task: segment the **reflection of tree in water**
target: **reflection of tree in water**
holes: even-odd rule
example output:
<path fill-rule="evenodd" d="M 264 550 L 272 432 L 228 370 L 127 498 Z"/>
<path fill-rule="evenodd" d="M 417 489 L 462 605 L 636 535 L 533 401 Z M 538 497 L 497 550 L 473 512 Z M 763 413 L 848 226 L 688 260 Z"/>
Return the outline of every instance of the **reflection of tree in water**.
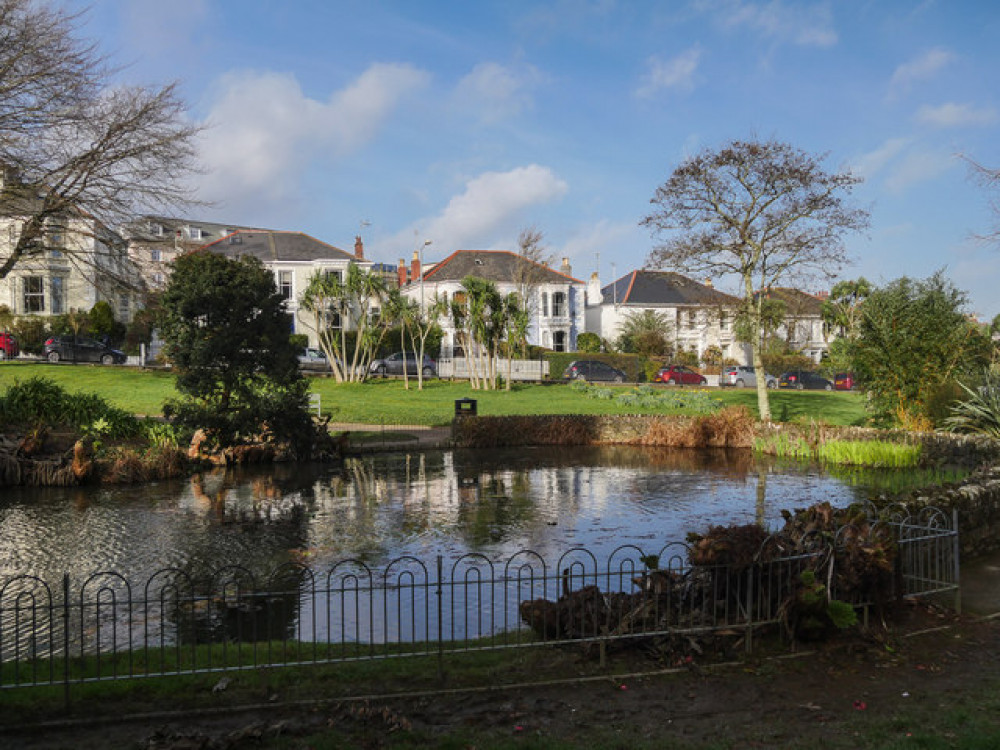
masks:
<path fill-rule="evenodd" d="M 295 637 L 300 605 L 300 590 L 308 585 L 308 574 L 296 565 L 285 565 L 270 574 L 257 578 L 244 568 L 229 566 L 201 580 L 182 575 L 167 576 L 162 582 L 163 588 L 153 588 L 157 595 L 153 602 L 159 604 L 174 622 L 177 644 L 249 642 L 284 640 Z"/>
<path fill-rule="evenodd" d="M 298 579 L 286 572 L 295 550 L 301 548 L 307 538 L 312 509 L 311 494 L 296 488 L 296 482 L 290 474 L 284 477 L 278 472 L 227 471 L 195 475 L 190 478 L 190 493 L 212 520 L 211 533 L 192 536 L 185 556 L 186 562 L 167 588 L 170 596 L 160 603 L 167 618 L 173 620 L 180 640 L 213 638 L 218 640 L 280 638 L 291 633 L 298 614 Z"/>

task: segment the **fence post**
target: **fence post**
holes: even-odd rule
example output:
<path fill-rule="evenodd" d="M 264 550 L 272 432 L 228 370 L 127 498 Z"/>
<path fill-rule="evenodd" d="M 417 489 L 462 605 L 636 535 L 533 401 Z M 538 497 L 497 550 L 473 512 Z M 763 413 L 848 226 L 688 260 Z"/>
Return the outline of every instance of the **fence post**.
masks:
<path fill-rule="evenodd" d="M 443 591 L 442 587 L 443 571 L 443 558 L 439 554 L 436 559 L 437 579 L 436 589 L 437 603 L 437 632 L 438 657 L 437 661 L 439 682 L 444 682 L 443 657 Z"/>
<path fill-rule="evenodd" d="M 962 612 L 962 606 L 960 580 L 960 548 L 958 526 L 959 521 L 957 509 L 953 509 L 952 529 L 953 533 L 953 557 L 955 592 L 955 612 L 960 615 Z"/>
<path fill-rule="evenodd" d="M 754 574 L 758 567 L 759 563 L 754 563 L 748 568 L 747 591 L 747 600 L 746 617 L 747 623 L 745 641 L 745 650 L 748 655 L 752 652 L 752 643 L 754 603 L 754 588 L 753 586 Z"/>
<path fill-rule="evenodd" d="M 68 572 L 64 572 L 63 581 L 63 646 L 64 658 L 63 675 L 64 697 L 64 707 L 68 714 L 70 706 L 70 639 L 69 635 L 70 623 L 70 605 L 69 601 L 70 593 L 70 580 Z"/>

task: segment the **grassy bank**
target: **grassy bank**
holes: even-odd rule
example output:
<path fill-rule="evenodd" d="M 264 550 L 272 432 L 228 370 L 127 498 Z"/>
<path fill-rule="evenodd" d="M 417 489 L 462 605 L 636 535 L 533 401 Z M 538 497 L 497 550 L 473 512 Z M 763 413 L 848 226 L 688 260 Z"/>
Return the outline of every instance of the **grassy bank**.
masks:
<path fill-rule="evenodd" d="M 633 386 L 611 387 L 611 398 L 596 398 L 564 384 L 518 384 L 510 391 L 474 391 L 467 382 L 431 381 L 419 392 L 413 383 L 408 391 L 400 380 L 379 380 L 358 384 L 340 384 L 329 378 L 311 378 L 312 391 L 321 395 L 322 411 L 334 421 L 392 425 L 447 425 L 452 421 L 456 399 L 473 397 L 478 402 L 478 414 L 500 416 L 535 414 L 616 414 L 699 413 L 706 397 L 721 406 L 744 405 L 757 417 L 756 393 L 748 389 L 655 388 L 678 395 L 668 404 L 650 405 L 641 398 L 616 398 L 637 391 Z M 72 392 L 96 393 L 115 405 L 137 414 L 158 415 L 165 401 L 176 396 L 173 375 L 166 371 L 144 371 L 133 368 L 6 362 L 0 365 L 0 390 L 14 382 L 36 376 L 47 378 Z M 858 393 L 777 391 L 770 393 L 773 418 L 780 421 L 815 420 L 836 426 L 865 424 L 864 400 Z"/>
<path fill-rule="evenodd" d="M 754 447 L 756 452 L 799 460 L 814 460 L 822 463 L 877 468 L 902 469 L 914 468 L 920 465 L 922 450 L 921 446 L 876 440 L 866 441 L 832 439 L 813 444 L 800 436 L 790 436 L 780 434 L 756 439 Z"/>

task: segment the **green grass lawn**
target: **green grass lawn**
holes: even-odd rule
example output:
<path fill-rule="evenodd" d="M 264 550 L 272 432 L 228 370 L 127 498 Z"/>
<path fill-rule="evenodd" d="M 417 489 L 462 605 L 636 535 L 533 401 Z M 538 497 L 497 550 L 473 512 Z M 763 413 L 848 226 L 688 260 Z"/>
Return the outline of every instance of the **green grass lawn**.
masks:
<path fill-rule="evenodd" d="M 322 411 L 336 422 L 351 422 L 381 425 L 447 425 L 453 420 L 456 399 L 476 398 L 479 415 L 679 413 L 622 404 L 610 399 L 594 398 L 562 384 L 517 384 L 509 391 L 475 391 L 464 381 L 429 381 L 419 392 L 414 381 L 406 390 L 401 380 L 387 379 L 358 384 L 341 384 L 330 378 L 311 378 L 311 389 L 321 396 Z M 167 371 L 145 371 L 133 368 L 78 365 L 60 365 L 5 362 L 0 365 L 0 390 L 17 380 L 44 376 L 71 392 L 95 392 L 112 404 L 138 414 L 160 415 L 164 401 L 177 396 L 172 374 Z M 770 391 L 772 416 L 777 421 L 817 420 L 832 425 L 861 425 L 866 420 L 862 394 L 846 392 Z M 757 415 L 756 391 L 747 389 L 702 389 L 723 405 L 744 405 Z M 633 386 L 614 386 L 615 390 L 632 390 Z M 698 389 L 679 389 L 691 393 Z"/>

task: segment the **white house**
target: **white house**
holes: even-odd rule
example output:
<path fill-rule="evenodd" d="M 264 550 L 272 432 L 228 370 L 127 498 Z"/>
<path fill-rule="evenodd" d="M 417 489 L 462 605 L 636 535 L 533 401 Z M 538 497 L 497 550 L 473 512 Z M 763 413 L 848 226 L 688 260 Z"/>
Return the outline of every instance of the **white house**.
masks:
<path fill-rule="evenodd" d="M 565 258 L 559 270 L 531 261 L 516 253 L 508 251 L 459 250 L 437 263 L 423 268 L 417 252 L 408 268 L 401 258 L 398 269 L 400 289 L 404 295 L 414 300 L 427 302 L 436 295 L 452 300 L 463 293 L 462 282 L 466 277 L 473 276 L 495 283 L 500 294 L 520 293 L 531 316 L 528 338 L 529 344 L 542 346 L 557 351 L 575 351 L 577 335 L 584 331 L 585 313 L 585 283 L 571 276 L 571 270 Z M 446 319 L 442 324 L 444 331 L 442 354 L 449 357 L 455 345 L 455 330 Z"/>
<path fill-rule="evenodd" d="M 262 230 L 237 230 L 203 246 L 204 249 L 232 257 L 249 256 L 258 258 L 274 275 L 277 288 L 285 298 L 291 332 L 308 335 L 310 346 L 319 346 L 312 313 L 299 309 L 299 300 L 315 272 L 338 275 L 343 279 L 349 265 L 356 264 L 369 271 L 373 263 L 365 259 L 363 244 L 360 237 L 356 237 L 354 255 L 301 232 Z"/>
<path fill-rule="evenodd" d="M 710 345 L 719 347 L 724 357 L 746 362 L 744 349 L 735 338 L 735 320 L 741 301 L 737 298 L 674 272 L 642 270 L 636 270 L 601 288 L 596 273 L 588 285 L 586 317 L 586 330 L 597 334 L 604 339 L 613 340 L 621 335 L 623 325 L 629 317 L 649 311 L 665 316 L 668 323 L 666 334 L 678 350 L 694 351 L 700 357 Z"/>

